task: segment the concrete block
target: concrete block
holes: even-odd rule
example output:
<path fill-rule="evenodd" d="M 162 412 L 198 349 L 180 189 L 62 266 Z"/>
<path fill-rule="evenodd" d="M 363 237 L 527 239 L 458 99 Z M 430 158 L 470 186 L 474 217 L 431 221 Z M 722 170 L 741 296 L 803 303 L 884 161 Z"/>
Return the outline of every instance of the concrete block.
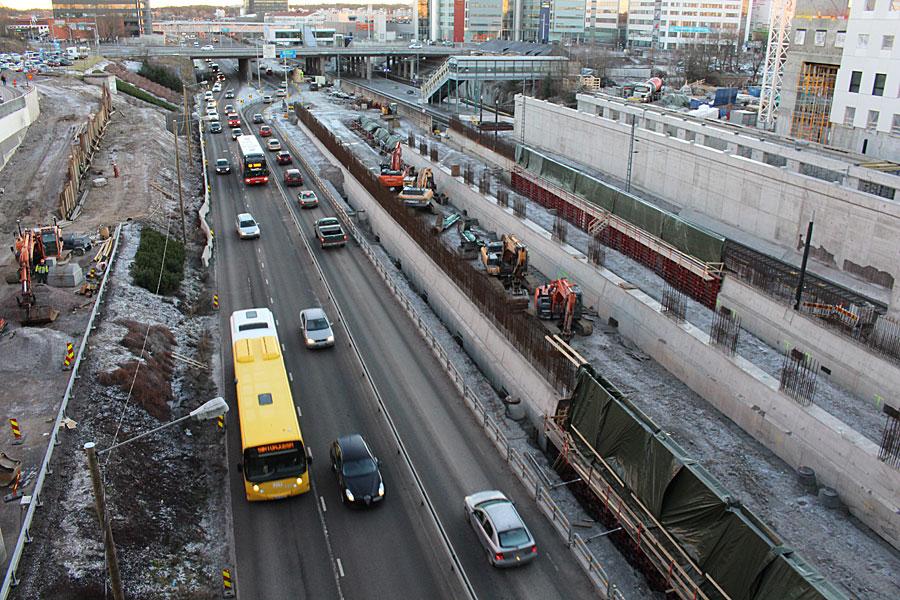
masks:
<path fill-rule="evenodd" d="M 79 264 L 69 263 L 62 265 L 56 265 L 48 272 L 48 285 L 56 287 L 76 287 L 84 283 L 84 274 Z"/>

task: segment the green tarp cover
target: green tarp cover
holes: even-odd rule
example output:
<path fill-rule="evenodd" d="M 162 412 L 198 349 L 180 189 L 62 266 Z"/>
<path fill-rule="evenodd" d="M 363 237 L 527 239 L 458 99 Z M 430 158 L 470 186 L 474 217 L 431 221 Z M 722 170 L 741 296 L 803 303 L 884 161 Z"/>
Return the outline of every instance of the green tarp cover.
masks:
<path fill-rule="evenodd" d="M 705 263 L 721 262 L 725 238 L 708 230 L 685 221 L 673 214 L 538 152 L 521 146 L 517 146 L 517 164 L 534 175 L 546 179 L 572 193 L 612 213 L 633 225 L 668 243 L 680 251 Z"/>
<path fill-rule="evenodd" d="M 695 463 L 647 417 L 632 407 L 630 401 L 590 366 L 580 368 L 569 408 L 569 426 L 576 429 L 610 466 L 699 567 L 712 578 L 733 600 L 806 599 L 843 599 L 843 595 L 794 554 L 785 555 L 780 541 L 762 521 L 735 500 L 730 492 L 704 469 Z M 705 591 L 712 593 L 714 586 L 706 580 L 702 585 Z"/>

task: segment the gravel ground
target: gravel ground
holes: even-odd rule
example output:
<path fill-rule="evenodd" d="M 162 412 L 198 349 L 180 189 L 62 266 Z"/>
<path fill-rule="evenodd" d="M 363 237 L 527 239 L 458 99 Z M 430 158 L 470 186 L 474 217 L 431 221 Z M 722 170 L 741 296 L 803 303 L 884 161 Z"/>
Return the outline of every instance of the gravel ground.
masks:
<path fill-rule="evenodd" d="M 860 598 L 892 598 L 900 594 L 895 574 L 900 571 L 900 554 L 853 517 L 821 507 L 815 497 L 804 495 L 791 468 L 648 357 L 640 361 L 632 356 L 636 347 L 616 333 L 599 330 L 590 338 L 575 338 L 573 345 L 658 423 L 757 514 L 833 582 Z M 883 422 L 872 405 L 820 376 L 816 403 L 878 443 Z M 314 105 L 312 110 L 341 138 L 352 145 L 360 157 L 373 168 L 381 162 L 376 153 L 346 127 L 345 122 L 359 114 L 348 105 L 332 105 L 323 93 L 304 93 L 304 100 Z M 665 284 L 659 276 L 627 257 L 607 247 L 604 265 L 659 300 Z M 777 378 L 783 355 L 743 330 L 737 351 Z M 477 175 L 488 166 L 431 137 L 428 144 L 438 148 L 444 164 L 474 163 Z M 712 313 L 689 298 L 687 320 L 709 332 Z M 528 218 L 550 231 L 555 217 L 539 205 L 526 200 Z M 586 253 L 588 235 L 569 225 L 567 243 Z M 401 121 L 394 130 L 409 133 L 409 125 Z M 495 176 L 492 189 L 503 183 Z M 869 559 L 859 565 L 860 555 Z"/>

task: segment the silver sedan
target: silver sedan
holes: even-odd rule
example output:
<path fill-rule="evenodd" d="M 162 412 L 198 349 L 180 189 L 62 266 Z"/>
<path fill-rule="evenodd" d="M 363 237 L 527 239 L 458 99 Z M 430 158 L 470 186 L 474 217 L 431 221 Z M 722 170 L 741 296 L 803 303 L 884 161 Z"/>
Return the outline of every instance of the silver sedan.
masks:
<path fill-rule="evenodd" d="M 533 537 L 511 501 L 501 492 L 493 490 L 479 492 L 465 497 L 465 516 L 488 555 L 490 564 L 496 567 L 511 567 L 523 565 L 537 558 L 537 547 Z"/>
<path fill-rule="evenodd" d="M 309 308 L 300 312 L 301 324 L 301 333 L 304 343 L 307 348 L 317 348 L 330 347 L 334 345 L 334 334 L 331 323 L 328 319 L 326 313 L 320 308 Z"/>

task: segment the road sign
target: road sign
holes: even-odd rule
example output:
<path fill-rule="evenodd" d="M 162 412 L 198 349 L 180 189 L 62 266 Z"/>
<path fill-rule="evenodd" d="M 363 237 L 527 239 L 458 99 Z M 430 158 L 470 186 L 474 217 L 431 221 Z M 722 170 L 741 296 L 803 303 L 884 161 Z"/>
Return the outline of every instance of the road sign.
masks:
<path fill-rule="evenodd" d="M 274 44 L 264 44 L 263 49 L 263 58 L 268 59 L 273 59 L 276 57 L 275 52 L 276 52 L 276 48 Z"/>
<path fill-rule="evenodd" d="M 297 53 L 295 49 L 285 49 L 281 50 L 281 58 L 288 58 L 295 59 L 297 54 Z"/>

